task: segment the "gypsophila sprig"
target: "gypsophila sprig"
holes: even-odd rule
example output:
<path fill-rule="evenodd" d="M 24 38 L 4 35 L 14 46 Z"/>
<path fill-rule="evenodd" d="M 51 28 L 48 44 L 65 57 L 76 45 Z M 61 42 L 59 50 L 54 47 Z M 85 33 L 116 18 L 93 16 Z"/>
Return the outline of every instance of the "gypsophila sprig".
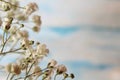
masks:
<path fill-rule="evenodd" d="M 15 61 L 4 66 L 3 67 L 3 68 L 7 75 L 6 76 L 6 80 L 46 80 L 58 80 L 57 77 L 58 76 L 62 76 L 64 80 L 68 78 L 74 79 L 74 77 L 75 77 L 73 73 L 69 74 L 67 72 L 67 67 L 64 65 L 60 65 L 56 60 L 52 59 L 46 65 L 42 70 L 41 66 L 39 64 L 44 58 L 45 57 L 49 54 L 49 50 L 46 44 L 41 43 L 32 39 L 31 40 L 29 36 L 30 31 L 33 32 L 40 32 L 42 20 L 41 22 L 41 16 L 35 13 L 39 8 L 37 4 L 38 3 L 32 2 L 29 3 L 25 6 L 21 6 L 19 3 L 20 0 L 0 0 L 0 15 L 1 13 L 0 20 L 0 28 L 2 33 L 0 33 L 0 53 L 1 61 L 4 56 L 14 54 L 12 55 L 19 54 L 19 56 Z"/>

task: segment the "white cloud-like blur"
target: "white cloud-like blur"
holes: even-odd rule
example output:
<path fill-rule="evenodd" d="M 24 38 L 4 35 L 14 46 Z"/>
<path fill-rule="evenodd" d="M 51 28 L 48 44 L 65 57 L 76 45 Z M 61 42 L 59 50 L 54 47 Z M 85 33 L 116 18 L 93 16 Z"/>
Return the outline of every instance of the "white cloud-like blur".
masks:
<path fill-rule="evenodd" d="M 40 12 L 42 17 L 43 23 L 43 25 L 55 26 L 72 25 L 79 25 L 83 24 L 88 25 L 96 25 L 107 26 L 118 27 L 120 25 L 119 20 L 120 22 L 120 9 L 119 11 L 120 5 L 120 1 L 118 0 L 37 0 L 35 1 L 39 2 L 40 8 Z"/>

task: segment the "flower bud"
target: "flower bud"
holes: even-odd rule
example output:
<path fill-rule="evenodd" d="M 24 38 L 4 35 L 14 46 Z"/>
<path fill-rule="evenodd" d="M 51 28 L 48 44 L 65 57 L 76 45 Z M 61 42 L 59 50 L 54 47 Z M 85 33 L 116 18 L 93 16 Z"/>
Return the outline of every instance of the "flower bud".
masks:
<path fill-rule="evenodd" d="M 33 39 L 32 41 L 31 39 L 29 42 L 29 45 L 33 45 L 34 43 Z"/>
<path fill-rule="evenodd" d="M 75 78 L 74 74 L 72 73 L 71 72 L 70 76 L 72 79 Z"/>
<path fill-rule="evenodd" d="M 67 68 L 63 65 L 58 65 L 57 70 L 57 74 L 62 74 L 67 71 Z"/>
<path fill-rule="evenodd" d="M 63 74 L 64 78 L 67 78 L 69 76 L 67 75 L 69 74 L 65 73 Z"/>

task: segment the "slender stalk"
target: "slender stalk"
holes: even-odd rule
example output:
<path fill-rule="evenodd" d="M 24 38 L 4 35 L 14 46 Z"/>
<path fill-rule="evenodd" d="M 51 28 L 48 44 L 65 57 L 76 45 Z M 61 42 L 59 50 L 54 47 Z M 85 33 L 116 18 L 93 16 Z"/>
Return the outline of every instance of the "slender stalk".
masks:
<path fill-rule="evenodd" d="M 4 54 L 15 52 L 19 50 L 21 50 L 21 48 L 20 48 L 13 50 L 4 52 L 0 55 L 6 55 Z"/>
<path fill-rule="evenodd" d="M 29 73 L 33 66 L 35 62 L 35 60 L 31 65 L 29 69 L 26 73 L 26 77 L 23 79 L 26 80 Z"/>
<path fill-rule="evenodd" d="M 56 78 L 58 74 L 55 74 L 54 79 L 55 80 L 56 80 Z"/>
<path fill-rule="evenodd" d="M 23 9 L 27 9 L 23 7 L 22 7 L 12 4 L 9 2 L 2 0 L 2 2 L 9 4 L 12 6 Z"/>
<path fill-rule="evenodd" d="M 33 66 L 35 62 L 35 60 L 31 65 L 27 73 L 28 75 Z"/>
<path fill-rule="evenodd" d="M 3 35 L 2 41 L 3 45 L 1 51 L 2 54 L 4 47 L 6 43 L 6 41 L 4 42 L 5 35 L 5 31 L 4 30 Z"/>
<path fill-rule="evenodd" d="M 4 43 L 5 32 L 4 30 L 3 35 L 2 42 Z"/>
<path fill-rule="evenodd" d="M 9 77 L 11 73 L 9 73 L 6 79 L 7 80 L 8 80 Z"/>
<path fill-rule="evenodd" d="M 10 79 L 11 80 L 14 78 L 15 74 L 13 74 Z"/>

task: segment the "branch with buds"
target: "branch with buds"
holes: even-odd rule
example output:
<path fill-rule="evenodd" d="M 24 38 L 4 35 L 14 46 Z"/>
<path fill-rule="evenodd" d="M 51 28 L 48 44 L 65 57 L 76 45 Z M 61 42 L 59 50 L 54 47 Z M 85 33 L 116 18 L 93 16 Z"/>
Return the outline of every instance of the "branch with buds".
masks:
<path fill-rule="evenodd" d="M 61 65 L 57 64 L 57 61 L 53 59 L 49 62 L 45 68 L 43 70 L 39 65 L 40 61 L 49 54 L 49 50 L 45 44 L 41 44 L 41 43 L 30 39 L 29 36 L 29 32 L 30 30 L 37 33 L 40 31 L 42 21 L 41 20 L 41 16 L 40 16 L 34 13 L 38 10 L 38 6 L 36 3 L 32 2 L 27 4 L 26 6 L 22 7 L 19 5 L 19 1 L 15 0 L 0 0 L 0 8 L 1 12 L 0 14 L 3 16 L 0 16 L 0 29 L 2 33 L 0 33 L 0 56 L 3 57 L 7 55 L 14 54 L 20 54 L 21 56 L 15 62 L 7 64 L 4 68 L 6 71 L 8 75 L 6 78 L 6 80 L 21 80 L 19 79 L 26 80 L 36 80 L 40 79 L 45 80 L 53 80 L 51 79 L 57 80 L 57 76 L 62 75 L 64 80 L 68 78 L 74 79 L 74 74 L 69 74 L 67 73 L 67 69 L 65 65 Z M 26 25 L 29 24 L 31 25 Z"/>

